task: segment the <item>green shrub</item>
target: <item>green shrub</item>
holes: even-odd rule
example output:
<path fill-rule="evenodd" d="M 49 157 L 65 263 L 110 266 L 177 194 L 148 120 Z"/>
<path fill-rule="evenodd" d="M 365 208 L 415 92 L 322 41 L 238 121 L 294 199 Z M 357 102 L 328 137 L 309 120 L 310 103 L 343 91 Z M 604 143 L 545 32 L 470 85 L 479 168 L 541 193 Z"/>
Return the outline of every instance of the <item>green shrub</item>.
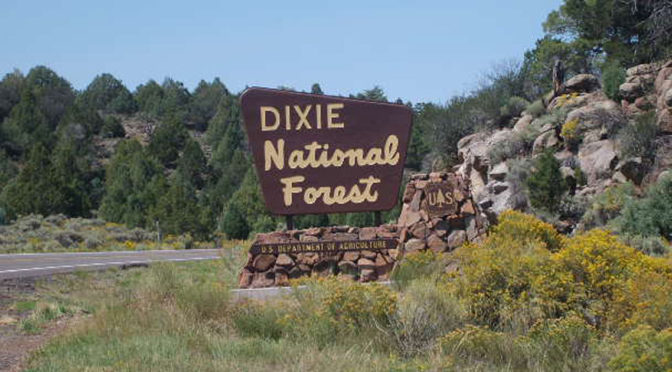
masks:
<path fill-rule="evenodd" d="M 438 254 L 431 250 L 412 252 L 406 253 L 397 265 L 392 273 L 391 278 L 394 285 L 398 288 L 403 288 L 409 284 L 414 280 L 421 279 L 435 280 L 442 275 L 448 259 L 448 257 L 442 254 Z"/>
<path fill-rule="evenodd" d="M 595 328 L 586 323 L 584 319 L 576 315 L 571 315 L 567 317 L 556 319 L 547 319 L 539 322 L 533 326 L 528 335 L 535 352 L 539 354 L 535 359 L 539 360 L 541 365 L 550 370 L 561 370 L 556 366 L 563 366 L 562 370 L 586 370 L 592 349 L 596 343 L 598 335 Z"/>
<path fill-rule="evenodd" d="M 380 337 L 380 328 L 387 328 L 393 315 L 397 310 L 397 293 L 388 287 L 377 283 L 363 284 L 334 277 L 317 279 L 305 279 L 298 281 L 307 287 L 294 292 L 294 302 L 285 307 L 287 313 L 282 319 L 284 330 L 288 335 L 297 339 L 310 339 L 321 347 L 338 341 L 348 337 L 369 337 L 373 340 Z"/>
<path fill-rule="evenodd" d="M 616 371 L 621 371 L 625 372 L 634 371 L 668 371 L 672 370 L 672 328 L 660 331 L 657 331 L 648 326 L 641 326 L 626 334 L 619 343 L 618 353 L 609 363 L 609 367 Z"/>
<path fill-rule="evenodd" d="M 503 117 L 516 117 L 520 115 L 530 104 L 528 101 L 521 97 L 515 96 L 511 96 L 508 100 L 506 104 L 500 108 L 500 115 Z"/>
<path fill-rule="evenodd" d="M 669 243 L 659 236 L 646 236 L 625 234 L 621 236 L 621 240 L 626 244 L 637 249 L 645 254 L 653 256 L 664 256 L 672 251 Z"/>
<path fill-rule="evenodd" d="M 272 306 L 265 306 L 261 304 L 250 303 L 246 303 L 236 307 L 231 315 L 233 325 L 240 334 L 245 337 L 257 337 L 266 339 L 279 340 L 283 333 L 283 328 L 280 322 L 281 316 L 281 312 L 276 308 Z"/>
<path fill-rule="evenodd" d="M 495 146 L 490 147 L 488 155 L 491 164 L 497 164 L 507 159 L 511 159 L 524 154 L 528 146 L 526 139 L 522 133 L 514 133 L 509 140 L 500 142 Z"/>
<path fill-rule="evenodd" d="M 629 234 L 647 236 L 662 236 L 669 240 L 672 239 L 672 174 L 659 180 L 656 184 L 650 186 L 644 198 L 640 199 L 631 199 L 626 202 L 621 215 L 618 219 L 616 223 L 620 231 Z"/>
<path fill-rule="evenodd" d="M 463 326 L 466 320 L 466 310 L 457 297 L 451 295 L 449 285 L 430 279 L 419 279 L 411 282 L 405 289 L 399 301 L 397 312 L 390 317 L 389 336 L 394 340 L 398 353 L 406 358 L 418 355 L 431 349 L 438 337 Z"/>
<path fill-rule="evenodd" d="M 602 85 L 604 93 L 611 99 L 618 102 L 620 100 L 619 91 L 620 85 L 624 83 L 626 78 L 626 71 L 618 61 L 611 61 L 606 63 L 602 68 Z"/>
<path fill-rule="evenodd" d="M 623 207 L 627 201 L 634 197 L 635 189 L 633 183 L 627 183 L 615 186 L 608 188 L 603 192 L 597 195 L 593 198 L 592 203 L 583 216 L 581 221 L 585 229 L 606 226 L 610 221 L 619 216 Z"/>
<path fill-rule="evenodd" d="M 639 156 L 646 158 L 654 158 L 656 150 L 655 140 L 658 132 L 658 127 L 655 116 L 655 110 L 639 116 L 634 123 L 630 123 L 626 125 L 619 131 L 618 136 L 620 143 L 620 153 L 623 158 Z"/>
<path fill-rule="evenodd" d="M 525 112 L 531 115 L 536 118 L 542 116 L 546 111 L 546 109 L 541 99 L 540 99 L 533 102 L 526 107 Z"/>
<path fill-rule="evenodd" d="M 101 135 L 105 138 L 119 138 L 125 136 L 125 130 L 119 119 L 113 116 L 107 116 L 104 120 L 103 125 L 101 129 Z"/>
<path fill-rule="evenodd" d="M 506 366 L 514 370 L 519 370 L 524 369 L 527 364 L 526 354 L 520 341 L 502 332 L 496 332 L 483 327 L 469 325 L 464 328 L 453 331 L 449 333 L 440 339 L 440 348 L 443 353 L 450 354 L 462 364 L 466 366 L 482 365 L 483 364 L 495 366 Z"/>
<path fill-rule="evenodd" d="M 556 212 L 559 206 L 563 195 L 567 190 L 567 186 L 563 177 L 560 171 L 560 163 L 555 157 L 552 151 L 547 150 L 536 159 L 533 172 L 526 181 L 530 196 L 530 202 L 533 207 L 551 212 Z"/>

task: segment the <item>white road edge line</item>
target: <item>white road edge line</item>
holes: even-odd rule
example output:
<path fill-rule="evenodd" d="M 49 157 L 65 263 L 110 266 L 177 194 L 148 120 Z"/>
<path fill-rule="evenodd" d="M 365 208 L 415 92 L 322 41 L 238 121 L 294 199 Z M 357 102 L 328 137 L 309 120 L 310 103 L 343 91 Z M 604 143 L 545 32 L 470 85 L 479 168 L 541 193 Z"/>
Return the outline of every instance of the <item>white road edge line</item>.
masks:
<path fill-rule="evenodd" d="M 213 256 L 209 257 L 181 258 L 166 259 L 164 260 L 148 260 L 126 261 L 120 261 L 99 263 L 68 265 L 57 266 L 37 267 L 31 268 L 15 269 L 0 271 L 0 274 L 33 271 L 64 269 L 89 267 L 104 266 L 120 266 L 134 264 L 139 264 L 155 262 L 177 262 L 190 261 L 211 260 L 221 258 L 217 256 Z"/>
<path fill-rule="evenodd" d="M 156 249 L 152 250 L 116 251 L 106 251 L 84 252 L 53 252 L 31 253 L 12 253 L 0 254 L 0 257 L 17 256 L 35 256 L 58 255 L 98 255 L 121 254 L 126 254 L 161 253 L 181 253 L 192 252 L 194 253 L 212 251 L 219 251 L 219 248 L 212 248 L 210 249 L 198 249 L 166 250 L 162 250 Z"/>

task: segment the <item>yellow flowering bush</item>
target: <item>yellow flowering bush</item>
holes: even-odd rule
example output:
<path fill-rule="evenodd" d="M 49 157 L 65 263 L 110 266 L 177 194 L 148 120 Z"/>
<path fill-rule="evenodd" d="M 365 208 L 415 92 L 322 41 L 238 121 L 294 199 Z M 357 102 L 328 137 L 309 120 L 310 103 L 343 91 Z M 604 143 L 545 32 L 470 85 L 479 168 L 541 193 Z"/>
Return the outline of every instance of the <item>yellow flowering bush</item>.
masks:
<path fill-rule="evenodd" d="M 664 295 L 672 290 L 672 266 L 664 259 L 650 257 L 622 243 L 609 231 L 597 229 L 567 239 L 553 231 L 551 226 L 521 212 L 506 212 L 501 215 L 501 222 L 481 244 L 466 244 L 459 252 L 463 275 L 455 283 L 458 295 L 467 303 L 472 318 L 479 324 L 508 329 L 526 330 L 541 319 L 561 318 L 570 314 L 582 314 L 588 322 L 600 329 L 628 329 L 641 324 L 648 324 L 660 329 L 672 326 L 672 298 Z"/>
<path fill-rule="evenodd" d="M 561 136 L 566 142 L 567 146 L 572 147 L 578 144 L 581 140 L 580 131 L 580 124 L 578 119 L 573 119 L 563 124 L 561 131 Z"/>
<path fill-rule="evenodd" d="M 525 365 L 524 355 L 520 350 L 520 341 L 502 332 L 493 331 L 485 327 L 470 325 L 465 326 L 467 327 L 455 330 L 440 338 L 438 343 L 440 351 L 450 354 L 457 359 L 463 361 L 467 361 L 467 365 L 479 362 L 488 362 L 497 365 L 517 365 L 513 370 L 519 369 Z"/>
<path fill-rule="evenodd" d="M 572 92 L 572 93 L 561 95 L 558 98 L 557 108 L 558 107 L 562 107 L 564 106 L 573 104 L 576 99 L 576 98 L 580 96 L 580 94 L 576 92 Z"/>
<path fill-rule="evenodd" d="M 615 371 L 621 371 L 625 372 L 636 371 L 668 371 L 672 370 L 672 327 L 658 332 L 650 326 L 640 326 L 624 336 L 619 344 L 619 349 L 617 355 L 609 362 L 609 366 Z"/>
<path fill-rule="evenodd" d="M 307 286 L 294 292 L 295 303 L 287 304 L 285 316 L 280 321 L 288 333 L 300 338 L 305 337 L 312 337 L 320 346 L 333 341 L 334 335 L 343 333 L 352 334 L 361 333 L 378 325 L 386 325 L 397 309 L 397 292 L 384 285 L 373 283 L 363 284 L 335 277 L 303 279 L 299 283 Z"/>
<path fill-rule="evenodd" d="M 436 253 L 431 250 L 409 252 L 405 254 L 403 258 L 395 268 L 392 274 L 392 278 L 396 286 L 402 288 L 409 284 L 413 280 L 424 278 L 436 278 L 443 274 L 446 266 L 448 257 L 442 253 Z"/>
<path fill-rule="evenodd" d="M 508 210 L 499 215 L 499 222 L 491 231 L 491 237 L 497 241 L 506 240 L 515 240 L 524 245 L 535 242 L 539 242 L 543 244 L 545 248 L 551 251 L 557 251 L 563 245 L 564 237 L 555 230 L 551 224 L 542 221 L 531 215 L 516 211 Z"/>
<path fill-rule="evenodd" d="M 135 250 L 137 246 L 137 243 L 133 241 L 129 240 L 126 240 L 124 243 L 124 248 L 127 250 Z"/>

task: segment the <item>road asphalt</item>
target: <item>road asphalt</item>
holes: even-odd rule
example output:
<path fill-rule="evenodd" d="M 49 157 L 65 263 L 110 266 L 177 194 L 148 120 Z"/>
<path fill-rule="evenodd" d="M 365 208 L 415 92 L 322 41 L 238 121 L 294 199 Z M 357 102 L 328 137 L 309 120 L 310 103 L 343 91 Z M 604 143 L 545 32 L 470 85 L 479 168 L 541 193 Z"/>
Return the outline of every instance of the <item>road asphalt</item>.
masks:
<path fill-rule="evenodd" d="M 97 270 L 115 267 L 125 267 L 148 264 L 154 262 L 174 262 L 208 260 L 220 258 L 218 249 L 193 249 L 191 250 L 165 250 L 131 251 L 94 252 L 48 253 L 6 254 L 0 255 L 0 280 L 9 279 L 35 277 L 82 270 Z"/>

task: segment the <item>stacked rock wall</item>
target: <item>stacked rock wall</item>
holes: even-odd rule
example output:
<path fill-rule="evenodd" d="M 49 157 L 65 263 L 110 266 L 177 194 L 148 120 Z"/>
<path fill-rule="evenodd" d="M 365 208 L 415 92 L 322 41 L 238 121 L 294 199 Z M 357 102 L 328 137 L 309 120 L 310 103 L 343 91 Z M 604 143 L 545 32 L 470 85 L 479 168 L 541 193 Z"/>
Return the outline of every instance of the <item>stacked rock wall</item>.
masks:
<path fill-rule="evenodd" d="M 403 206 L 398 223 L 400 238 L 404 243 L 404 252 L 420 251 L 430 249 L 438 253 L 451 251 L 468 241 L 478 241 L 486 232 L 488 224 L 487 218 L 480 212 L 471 195 L 468 182 L 458 175 L 451 173 L 436 173 L 414 175 L 406 187 L 403 197 Z M 444 199 L 452 199 L 455 205 L 447 205 L 443 210 L 432 208 L 430 194 L 442 189 L 438 185 L 444 185 L 443 189 L 452 190 L 452 194 Z"/>
<path fill-rule="evenodd" d="M 448 252 L 469 241 L 476 241 L 486 233 L 487 219 L 480 212 L 473 200 L 468 185 L 460 176 L 450 173 L 415 174 L 407 184 L 403 197 L 403 208 L 397 224 L 363 228 L 338 226 L 274 232 L 257 235 L 252 245 L 290 243 L 303 243 L 335 241 L 369 241 L 375 239 L 394 239 L 399 243 L 396 249 L 367 250 L 311 253 L 248 253 L 248 260 L 239 277 L 239 288 L 256 288 L 289 285 L 289 280 L 310 276 L 320 276 L 339 275 L 344 278 L 364 282 L 388 279 L 395 264 L 403 252 L 421 251 L 430 249 L 436 252 Z"/>
<path fill-rule="evenodd" d="M 311 276 L 319 276 L 340 275 L 346 278 L 363 282 L 388 279 L 398 253 L 398 249 L 383 249 L 375 251 L 371 250 L 317 253 L 313 252 L 298 253 L 260 254 L 248 253 L 248 260 L 239 277 L 239 288 L 256 288 L 276 286 L 287 286 L 290 279 Z M 268 244 L 331 241 L 347 241 L 370 240 L 380 238 L 399 239 L 399 232 L 396 225 L 384 225 L 377 227 L 357 227 L 339 226 L 315 228 L 300 230 L 278 231 L 257 235 L 253 244 Z"/>

